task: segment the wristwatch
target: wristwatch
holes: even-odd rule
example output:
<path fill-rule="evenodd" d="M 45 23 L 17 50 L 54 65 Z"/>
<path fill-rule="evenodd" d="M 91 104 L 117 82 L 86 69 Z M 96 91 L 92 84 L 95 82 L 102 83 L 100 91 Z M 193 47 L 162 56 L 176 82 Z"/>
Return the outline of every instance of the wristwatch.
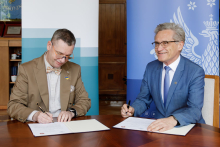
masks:
<path fill-rule="evenodd" d="M 76 110 L 73 108 L 69 108 L 69 111 L 73 113 L 74 113 L 74 117 L 73 117 L 74 119 L 77 115 Z"/>

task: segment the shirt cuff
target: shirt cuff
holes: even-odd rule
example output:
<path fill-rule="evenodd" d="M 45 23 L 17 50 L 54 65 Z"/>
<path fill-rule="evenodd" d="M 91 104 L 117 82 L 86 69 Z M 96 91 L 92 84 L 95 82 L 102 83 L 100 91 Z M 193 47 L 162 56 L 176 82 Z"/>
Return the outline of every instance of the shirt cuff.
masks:
<path fill-rule="evenodd" d="M 38 112 L 39 111 L 34 110 L 28 117 L 27 120 L 29 121 L 33 121 L 33 118 L 34 114 Z"/>

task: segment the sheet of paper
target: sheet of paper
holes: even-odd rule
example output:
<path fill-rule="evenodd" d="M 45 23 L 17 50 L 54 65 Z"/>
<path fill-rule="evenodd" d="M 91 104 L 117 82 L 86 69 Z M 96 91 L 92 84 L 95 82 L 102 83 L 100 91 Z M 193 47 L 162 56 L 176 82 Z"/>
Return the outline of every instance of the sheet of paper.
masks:
<path fill-rule="evenodd" d="M 95 119 L 90 119 L 88 120 L 80 120 L 68 122 L 58 122 L 46 124 L 42 124 L 36 123 L 32 124 L 28 124 L 34 136 L 42 136 L 55 135 L 62 134 L 75 133 L 88 132 L 97 131 L 110 130 L 110 129 Z"/>
<path fill-rule="evenodd" d="M 90 119 L 88 120 L 82 120 L 67 122 L 64 123 L 67 127 L 72 133 L 90 132 L 95 131 L 110 130 L 110 129 L 95 119 Z"/>
<path fill-rule="evenodd" d="M 34 136 L 44 136 L 53 135 L 64 134 L 71 133 L 71 131 L 66 127 L 64 123 L 56 122 L 55 123 L 43 124 L 36 123 L 34 124 L 28 124 Z"/>
<path fill-rule="evenodd" d="M 142 118 L 130 117 L 125 120 L 114 126 L 113 127 L 115 128 L 128 129 L 132 130 L 147 131 L 147 127 L 154 121 L 156 120 Z M 184 136 L 192 129 L 195 124 L 190 124 L 190 125 L 179 127 L 175 127 L 172 129 L 161 133 L 176 135 L 180 135 Z M 161 132 L 157 132 L 155 133 L 159 133 Z"/>

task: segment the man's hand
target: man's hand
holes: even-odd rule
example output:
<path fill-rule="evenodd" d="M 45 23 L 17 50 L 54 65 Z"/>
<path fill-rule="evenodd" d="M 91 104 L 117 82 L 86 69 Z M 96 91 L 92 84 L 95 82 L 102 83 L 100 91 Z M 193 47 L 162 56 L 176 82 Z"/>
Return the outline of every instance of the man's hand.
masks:
<path fill-rule="evenodd" d="M 69 123 L 74 116 L 74 113 L 73 113 L 69 111 L 61 111 L 61 112 L 58 117 L 58 122 L 66 122 L 67 120 Z"/>
<path fill-rule="evenodd" d="M 32 118 L 34 122 L 35 121 L 36 121 L 43 124 L 50 123 L 54 120 L 53 119 L 52 114 L 51 114 L 47 112 L 46 113 L 48 114 L 46 114 L 42 112 L 39 111 L 35 113 Z"/>
<path fill-rule="evenodd" d="M 172 129 L 173 127 L 177 125 L 177 121 L 175 120 L 173 116 L 171 116 L 167 118 L 158 119 L 152 123 L 148 126 L 147 131 L 149 131 L 156 132 L 154 131 L 164 132 L 164 131 Z"/>
<path fill-rule="evenodd" d="M 121 113 L 122 117 L 126 118 L 127 117 L 133 116 L 134 112 L 134 108 L 130 106 L 129 105 L 129 109 L 127 108 L 127 104 L 124 104 L 121 108 Z"/>

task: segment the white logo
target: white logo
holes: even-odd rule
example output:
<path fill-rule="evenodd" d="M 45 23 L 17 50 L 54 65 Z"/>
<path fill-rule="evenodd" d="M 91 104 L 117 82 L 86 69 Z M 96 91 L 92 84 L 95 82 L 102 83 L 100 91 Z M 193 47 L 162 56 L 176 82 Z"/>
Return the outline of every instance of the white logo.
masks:
<path fill-rule="evenodd" d="M 191 2 L 190 0 L 190 4 L 186 5 L 189 7 L 189 11 L 190 9 L 195 10 L 193 9 L 197 7 L 195 4 L 195 2 Z"/>
<path fill-rule="evenodd" d="M 209 5 L 211 8 L 214 4 L 215 6 L 215 0 L 207 0 L 208 3 L 206 4 Z"/>

